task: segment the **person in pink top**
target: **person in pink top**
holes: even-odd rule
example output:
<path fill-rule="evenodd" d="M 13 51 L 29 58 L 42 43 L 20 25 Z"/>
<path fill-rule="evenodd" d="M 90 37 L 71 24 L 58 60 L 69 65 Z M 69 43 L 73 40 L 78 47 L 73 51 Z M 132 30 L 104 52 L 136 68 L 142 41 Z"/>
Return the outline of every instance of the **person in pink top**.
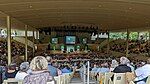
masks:
<path fill-rule="evenodd" d="M 41 56 L 36 56 L 38 57 L 34 57 L 31 62 L 30 64 L 30 68 L 32 71 L 31 75 L 26 76 L 24 79 L 23 84 L 45 84 L 50 81 L 54 80 L 52 76 L 50 76 L 50 72 L 48 70 L 48 62 L 45 57 Z"/>

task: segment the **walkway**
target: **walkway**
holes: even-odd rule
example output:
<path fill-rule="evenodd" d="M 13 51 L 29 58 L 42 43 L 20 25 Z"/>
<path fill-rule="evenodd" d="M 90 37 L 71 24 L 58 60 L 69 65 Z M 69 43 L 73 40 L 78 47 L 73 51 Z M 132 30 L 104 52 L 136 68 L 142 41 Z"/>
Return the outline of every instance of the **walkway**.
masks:
<path fill-rule="evenodd" d="M 83 83 L 80 78 L 75 77 L 74 76 L 71 80 L 70 84 L 83 84 Z"/>
<path fill-rule="evenodd" d="M 83 83 L 80 77 L 78 76 L 74 76 L 71 80 L 70 84 L 83 84 Z M 94 80 L 90 80 L 90 84 L 96 84 L 98 83 Z"/>

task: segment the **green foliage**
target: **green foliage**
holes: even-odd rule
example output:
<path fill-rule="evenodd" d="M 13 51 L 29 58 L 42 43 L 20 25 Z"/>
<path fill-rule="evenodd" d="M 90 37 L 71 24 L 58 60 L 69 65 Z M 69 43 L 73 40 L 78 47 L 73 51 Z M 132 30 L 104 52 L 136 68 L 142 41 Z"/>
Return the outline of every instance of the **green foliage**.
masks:
<path fill-rule="evenodd" d="M 108 34 L 110 35 L 110 38 L 115 39 L 126 39 L 127 37 L 127 33 L 125 32 L 116 32 Z"/>
<path fill-rule="evenodd" d="M 139 35 L 138 35 L 138 32 L 130 32 L 130 34 L 129 34 L 129 39 L 131 39 L 131 40 L 137 40 L 137 39 L 141 39 L 141 37 L 143 37 L 143 40 L 147 40 L 149 38 L 149 32 L 140 32 Z M 109 37 L 112 39 L 126 39 L 127 38 L 127 32 L 111 32 L 109 35 L 110 35 Z M 139 37 L 138 36 L 139 36 Z"/>
<path fill-rule="evenodd" d="M 129 39 L 133 40 L 137 40 L 138 38 L 138 32 L 131 32 L 129 36 Z"/>

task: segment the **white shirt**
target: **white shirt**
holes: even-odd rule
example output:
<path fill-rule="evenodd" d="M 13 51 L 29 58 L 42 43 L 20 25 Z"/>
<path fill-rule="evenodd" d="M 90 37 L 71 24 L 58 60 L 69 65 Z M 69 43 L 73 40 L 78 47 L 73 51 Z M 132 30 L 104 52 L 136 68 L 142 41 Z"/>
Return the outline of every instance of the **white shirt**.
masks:
<path fill-rule="evenodd" d="M 25 72 L 22 72 L 18 71 L 15 77 L 15 79 L 20 80 L 24 80 L 24 78 L 28 75 L 30 75 Z"/>
<path fill-rule="evenodd" d="M 141 80 L 149 76 L 150 74 L 150 64 L 147 64 L 135 70 L 135 73 L 137 77 L 136 76 L 135 81 Z M 147 84 L 145 82 L 141 81 L 141 82 L 136 83 L 138 84 Z"/>

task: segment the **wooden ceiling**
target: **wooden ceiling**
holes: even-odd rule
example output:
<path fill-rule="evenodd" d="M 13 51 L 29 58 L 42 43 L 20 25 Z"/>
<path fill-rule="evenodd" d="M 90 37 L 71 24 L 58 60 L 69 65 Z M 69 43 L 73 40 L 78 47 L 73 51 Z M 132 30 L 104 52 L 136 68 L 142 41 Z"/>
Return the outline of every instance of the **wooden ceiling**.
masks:
<path fill-rule="evenodd" d="M 132 30 L 149 30 L 150 28 L 150 0 L 0 0 L 0 11 L 26 24 L 35 28 L 53 26 L 59 26 L 67 24 L 76 25 L 84 24 L 87 25 L 97 25 L 101 27 L 99 28 L 111 30 L 113 31 L 129 29 Z"/>

